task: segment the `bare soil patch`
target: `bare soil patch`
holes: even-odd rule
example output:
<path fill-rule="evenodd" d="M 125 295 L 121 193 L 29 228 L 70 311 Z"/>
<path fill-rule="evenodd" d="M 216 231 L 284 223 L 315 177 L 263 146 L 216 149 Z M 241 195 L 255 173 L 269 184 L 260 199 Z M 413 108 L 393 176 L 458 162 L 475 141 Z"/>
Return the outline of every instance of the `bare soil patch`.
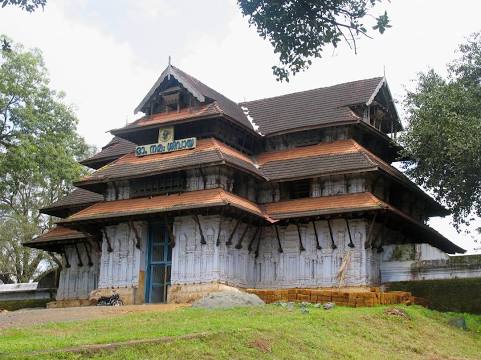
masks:
<path fill-rule="evenodd" d="M 150 304 L 148 305 L 130 305 L 117 307 L 97 306 L 76 307 L 66 308 L 44 309 L 26 309 L 9 312 L 0 313 L 0 329 L 15 327 L 23 327 L 52 322 L 61 322 L 81 320 L 89 320 L 115 316 L 132 313 L 147 312 L 162 312 L 173 311 L 181 307 L 190 306 L 182 304 Z"/>

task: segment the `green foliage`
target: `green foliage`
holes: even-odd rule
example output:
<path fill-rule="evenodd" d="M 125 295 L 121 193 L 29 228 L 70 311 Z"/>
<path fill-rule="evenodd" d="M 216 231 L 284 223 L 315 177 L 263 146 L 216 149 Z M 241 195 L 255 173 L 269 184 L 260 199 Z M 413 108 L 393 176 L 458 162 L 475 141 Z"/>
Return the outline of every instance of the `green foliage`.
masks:
<path fill-rule="evenodd" d="M 32 12 L 36 10 L 40 7 L 43 9 L 44 8 L 46 4 L 46 0 L 0 0 L 1 7 L 3 8 L 7 6 L 8 5 L 13 6 L 17 6 L 24 10 L 28 12 Z"/>
<path fill-rule="evenodd" d="M 243 15 L 249 17 L 249 23 L 256 27 L 258 34 L 272 44 L 275 53 L 279 54 L 280 66 L 273 66 L 273 72 L 278 81 L 289 80 L 289 76 L 305 70 L 312 64 L 312 60 L 321 56 L 323 49 L 330 44 L 335 47 L 343 40 L 356 51 L 356 41 L 359 36 L 370 36 L 365 21 L 368 11 L 383 0 L 335 0 L 331 1 L 283 0 L 270 1 L 258 0 L 237 0 Z M 376 23 L 371 29 L 384 33 L 390 26 L 387 12 L 376 18 Z"/>
<path fill-rule="evenodd" d="M 39 213 L 39 209 L 48 205 L 70 191 L 72 182 L 82 174 L 83 168 L 75 161 L 84 157 L 89 150 L 83 139 L 76 132 L 77 119 L 72 109 L 63 103 L 63 94 L 50 89 L 48 75 L 40 51 L 36 50 L 27 51 L 20 44 L 14 44 L 3 36 L 0 39 L 12 45 L 0 51 L 0 273 L 11 273 L 17 281 L 28 281 L 34 276 L 37 266 L 45 257 L 44 253 L 21 247 L 21 243 L 27 241 L 51 227 L 51 220 Z"/>
<path fill-rule="evenodd" d="M 481 44 L 481 36 L 475 33 L 467 42 L 460 47 L 460 58 L 447 67 L 449 76 L 445 79 L 432 70 L 419 74 L 417 89 L 408 93 L 405 102 L 408 124 L 405 134 L 400 138 L 407 154 L 412 160 L 407 163 L 407 173 L 419 184 L 432 191 L 437 199 L 444 202 L 453 213 L 454 221 L 456 226 L 469 223 L 471 214 L 481 215 Z"/>

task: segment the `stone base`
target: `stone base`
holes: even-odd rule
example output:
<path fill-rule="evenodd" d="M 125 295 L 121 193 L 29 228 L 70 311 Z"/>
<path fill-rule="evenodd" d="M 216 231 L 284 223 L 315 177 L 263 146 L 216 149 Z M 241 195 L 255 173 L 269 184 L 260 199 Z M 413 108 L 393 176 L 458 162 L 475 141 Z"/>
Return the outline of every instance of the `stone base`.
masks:
<path fill-rule="evenodd" d="M 191 303 L 203 297 L 212 293 L 226 291 L 233 291 L 237 292 L 241 291 L 237 288 L 220 283 L 209 283 L 205 284 L 195 284 L 177 285 L 173 285 L 169 288 L 168 292 L 168 296 L 167 303 L 174 303 L 178 304 L 183 303 Z"/>
<path fill-rule="evenodd" d="M 112 296 L 114 292 L 119 294 L 121 299 L 125 305 L 141 304 L 144 303 L 143 298 L 136 300 L 137 289 L 133 287 L 127 288 L 103 288 L 94 290 L 89 294 L 89 299 L 92 303 L 96 304 L 98 299 L 103 296 L 107 297 Z"/>
<path fill-rule="evenodd" d="M 47 303 L 46 306 L 48 308 L 60 308 L 73 307 L 88 306 L 95 305 L 95 303 L 92 303 L 90 300 L 86 299 L 67 299 L 65 300 L 59 300 Z"/>

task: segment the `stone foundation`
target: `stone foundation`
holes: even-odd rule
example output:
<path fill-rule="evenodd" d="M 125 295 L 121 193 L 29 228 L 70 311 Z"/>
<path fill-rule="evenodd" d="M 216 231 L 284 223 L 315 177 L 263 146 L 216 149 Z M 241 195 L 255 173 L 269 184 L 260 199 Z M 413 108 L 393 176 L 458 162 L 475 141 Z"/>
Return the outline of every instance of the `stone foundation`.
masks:
<path fill-rule="evenodd" d="M 89 300 L 85 299 L 67 299 L 65 300 L 59 300 L 47 303 L 46 306 L 48 308 L 59 308 L 76 307 L 85 306 L 96 305 Z"/>
<path fill-rule="evenodd" d="M 139 304 L 143 303 L 143 295 L 140 302 L 136 302 L 137 297 L 136 295 L 138 291 L 137 288 L 131 287 L 127 288 L 119 288 L 97 289 L 90 293 L 89 300 L 92 304 L 96 304 L 98 299 L 103 296 L 108 297 L 112 296 L 114 292 L 119 294 L 122 301 L 123 301 L 124 305 L 128 305 Z"/>
<path fill-rule="evenodd" d="M 220 283 L 209 283 L 207 284 L 199 284 L 177 285 L 173 285 L 169 288 L 168 293 L 168 303 L 191 303 L 203 297 L 212 293 L 226 291 L 241 291 L 237 288 Z"/>

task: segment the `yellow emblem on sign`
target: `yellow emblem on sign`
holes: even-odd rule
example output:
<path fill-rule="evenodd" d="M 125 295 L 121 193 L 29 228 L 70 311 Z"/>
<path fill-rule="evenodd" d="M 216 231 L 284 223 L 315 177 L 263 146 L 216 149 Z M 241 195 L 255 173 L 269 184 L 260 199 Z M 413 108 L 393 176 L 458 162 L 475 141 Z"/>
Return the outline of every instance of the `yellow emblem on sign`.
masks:
<path fill-rule="evenodd" d="M 174 139 L 174 127 L 168 127 L 166 128 L 160 128 L 159 131 L 158 142 L 161 143 L 168 143 L 173 141 Z"/>

